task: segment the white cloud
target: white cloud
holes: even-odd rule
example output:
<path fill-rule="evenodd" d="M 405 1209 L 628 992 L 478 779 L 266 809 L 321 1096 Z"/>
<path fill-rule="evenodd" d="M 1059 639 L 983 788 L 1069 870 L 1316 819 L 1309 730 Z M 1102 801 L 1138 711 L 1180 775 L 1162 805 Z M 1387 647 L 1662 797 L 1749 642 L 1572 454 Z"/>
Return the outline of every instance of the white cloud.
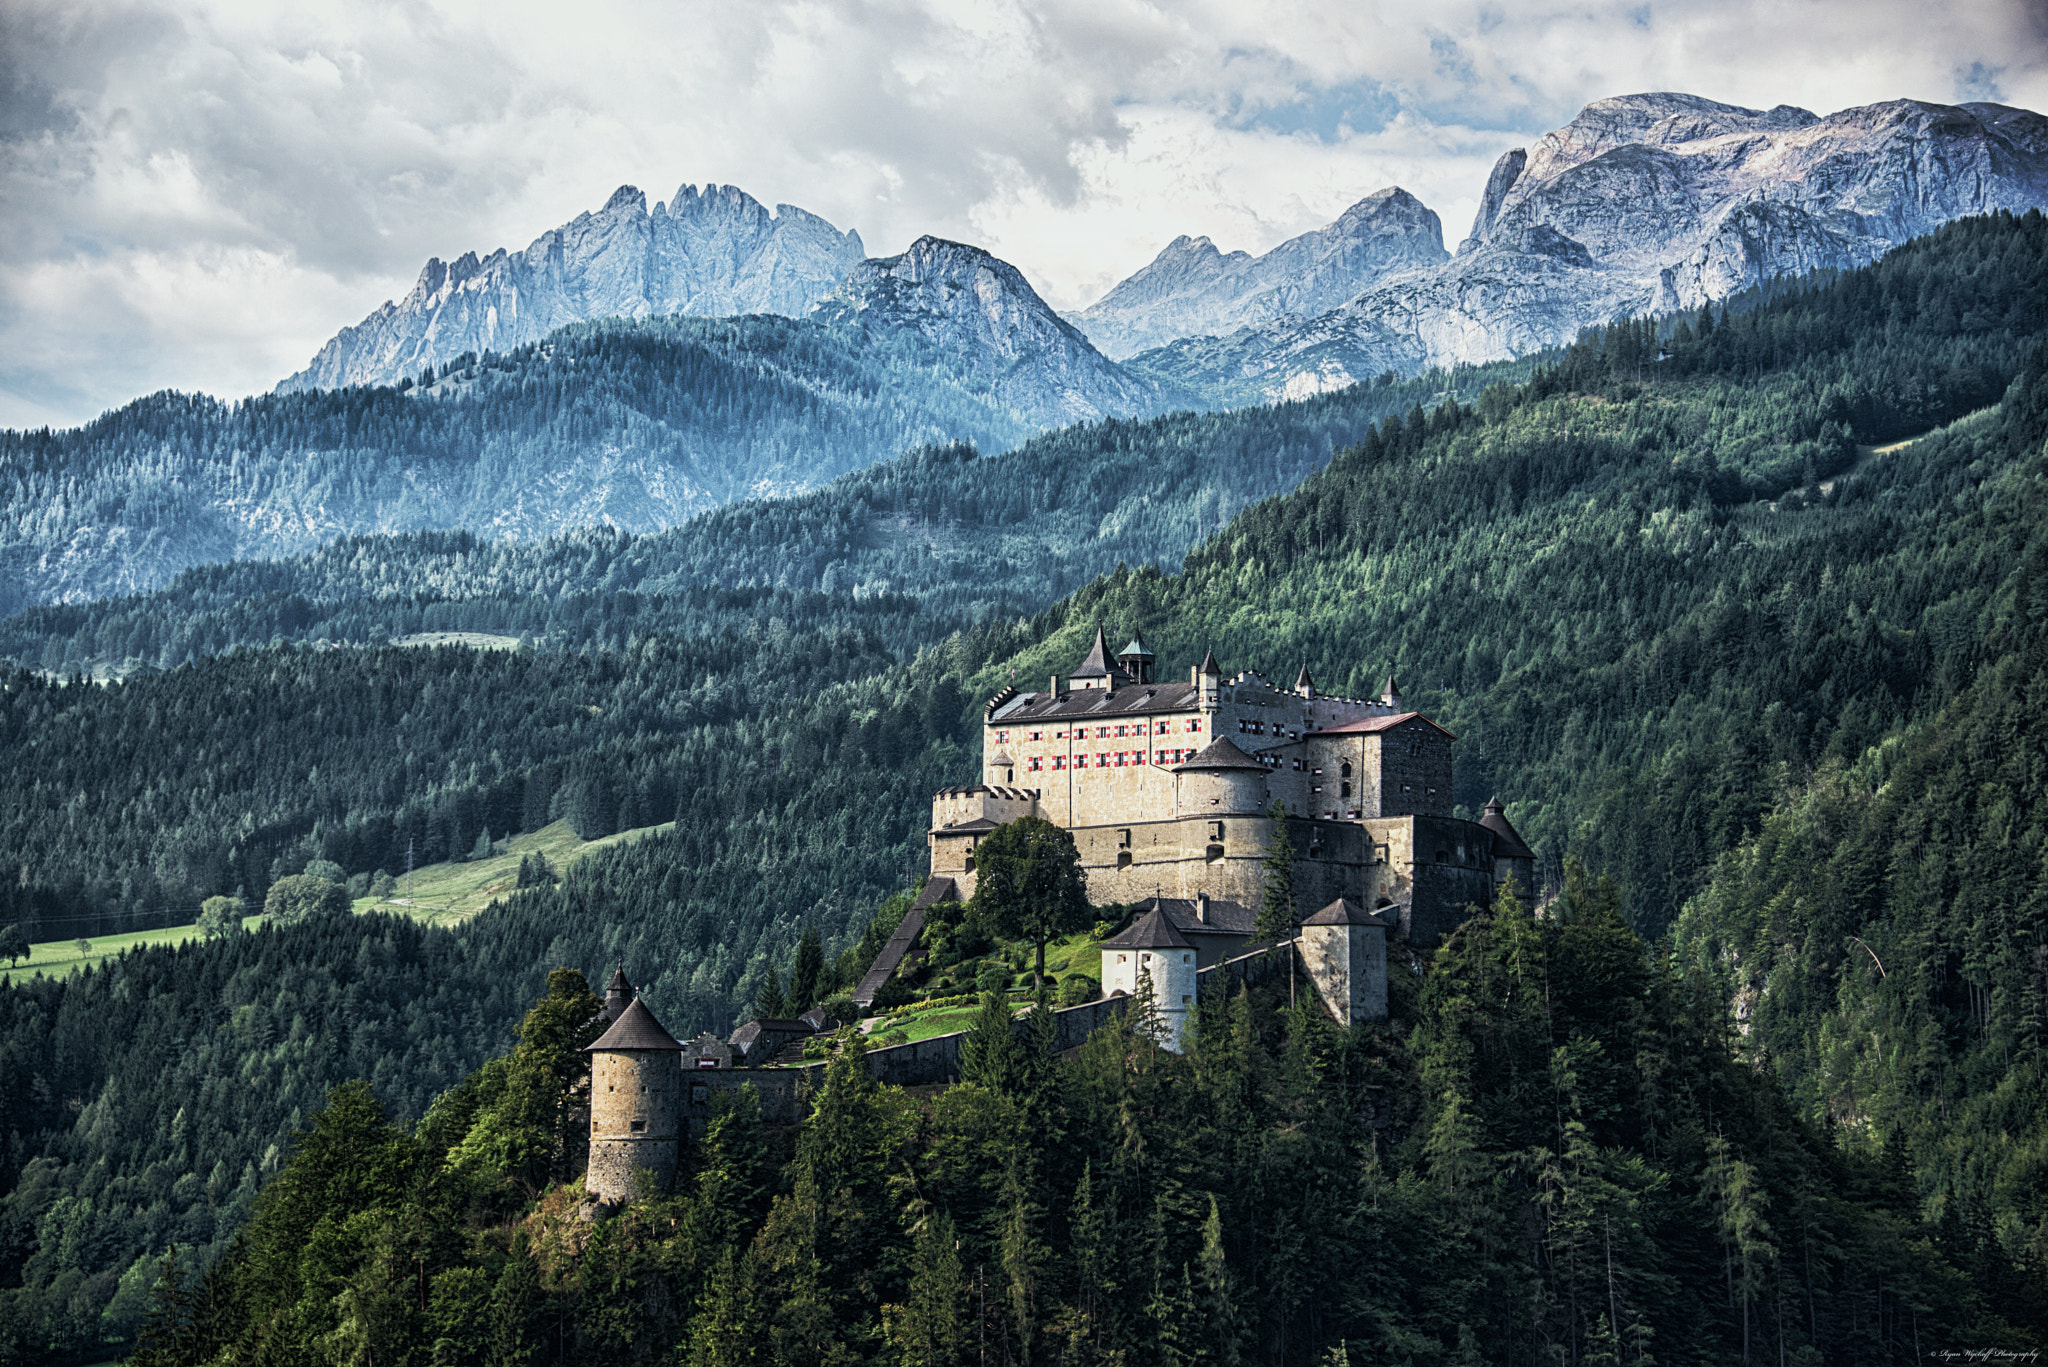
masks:
<path fill-rule="evenodd" d="M 0 424 L 72 421 L 164 385 L 233 395 L 267 387 L 334 331 L 408 288 L 424 257 L 523 244 L 630 182 L 665 198 L 680 181 L 737 183 L 765 201 L 796 203 L 861 232 L 871 252 L 894 252 L 925 231 L 981 242 L 1019 265 L 1057 305 L 1080 307 L 1183 231 L 1256 252 L 1327 220 L 1363 193 L 1399 182 L 1437 210 L 1452 244 L 1464 234 L 1484 172 L 1498 153 L 1564 121 L 1588 99 L 1639 89 L 1679 89 L 1739 103 L 1832 109 L 1902 95 L 2048 106 L 2042 13 L 2035 0 L 1706 0 L 1685 4 L 1318 3 L 1254 7 L 1217 0 L 1165 7 L 1133 0 L 780 0 L 752 5 L 599 0 L 575 7 L 419 0 L 279 6 L 158 0 L 17 0 L 0 11 L 0 232 Z"/>

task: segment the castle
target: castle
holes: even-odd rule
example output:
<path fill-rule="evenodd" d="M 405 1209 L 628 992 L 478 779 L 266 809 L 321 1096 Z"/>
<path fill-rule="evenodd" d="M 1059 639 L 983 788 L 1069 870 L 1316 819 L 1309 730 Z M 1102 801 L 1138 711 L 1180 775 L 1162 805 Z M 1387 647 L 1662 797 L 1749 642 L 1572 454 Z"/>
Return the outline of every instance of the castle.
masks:
<path fill-rule="evenodd" d="M 1393 678 L 1375 701 L 1321 694 L 1304 667 L 1289 691 L 1248 670 L 1226 680 L 1211 651 L 1182 684 L 1153 679 L 1154 656 L 1135 638 L 1111 661 L 1101 629 L 1080 666 L 1039 693 L 1005 688 L 984 707 L 983 783 L 936 793 L 929 832 L 930 873 L 924 888 L 852 996 L 864 1007 L 918 949 L 926 911 L 940 902 L 973 896 L 977 844 L 1003 822 L 1038 815 L 1072 834 L 1093 902 L 1135 904 L 1132 924 L 1100 944 L 1102 998 L 1053 1013 L 1059 1047 L 1071 1047 L 1148 986 L 1165 1048 L 1180 1050 L 1205 979 L 1228 989 L 1275 972 L 1296 972 L 1343 1024 L 1387 1015 L 1387 937 L 1400 933 L 1419 948 L 1434 945 L 1506 879 L 1533 890 L 1535 857 L 1493 800 L 1477 823 L 1452 816 L 1452 733 L 1404 705 Z M 777 1117 L 801 1118 L 803 1068 L 761 1068 L 819 1023 L 750 1021 L 727 1044 L 710 1036 L 679 1043 L 633 993 L 620 968 L 606 991 L 605 1030 L 591 1046 L 590 1156 L 585 1189 L 599 1205 L 630 1199 L 643 1169 L 663 1188 L 672 1180 L 683 1134 L 701 1132 L 714 1094 L 752 1084 Z M 1280 955 L 1252 945 L 1268 855 L 1284 824 L 1294 849 L 1297 909 L 1315 908 Z M 960 1035 L 869 1051 L 869 1072 L 902 1084 L 958 1079 Z"/>
<path fill-rule="evenodd" d="M 1112 661 L 1101 629 L 1079 666 L 1038 693 L 1003 689 L 983 709 L 983 782 L 939 791 L 933 802 L 926 902 L 973 896 L 976 846 L 997 824 L 1037 815 L 1071 832 L 1094 900 L 1160 910 L 1206 965 L 1246 943 L 1264 888 L 1264 860 L 1284 819 L 1296 854 L 1295 892 L 1304 910 L 1343 899 L 1374 910 L 1391 908 L 1412 944 L 1431 947 L 1462 920 L 1469 904 L 1488 905 L 1503 878 L 1533 889 L 1535 857 L 1494 800 L 1477 823 L 1452 816 L 1452 733 L 1423 714 L 1406 708 L 1392 677 L 1377 701 L 1320 693 L 1304 666 L 1289 691 L 1248 670 L 1226 679 L 1211 651 L 1183 682 L 1154 680 L 1154 655 L 1135 637 Z"/>

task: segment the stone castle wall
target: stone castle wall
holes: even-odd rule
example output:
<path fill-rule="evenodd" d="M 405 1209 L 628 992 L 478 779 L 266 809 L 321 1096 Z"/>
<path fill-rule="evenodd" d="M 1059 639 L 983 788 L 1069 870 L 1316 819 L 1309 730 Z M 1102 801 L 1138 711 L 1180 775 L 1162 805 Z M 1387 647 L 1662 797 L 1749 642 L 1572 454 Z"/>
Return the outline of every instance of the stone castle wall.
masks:
<path fill-rule="evenodd" d="M 607 1202 L 628 1199 L 636 1194 L 639 1169 L 651 1170 L 659 1190 L 666 1190 L 675 1173 L 682 1122 L 682 1070 L 673 1051 L 600 1052 L 592 1055 L 591 1138 L 586 1191 Z"/>

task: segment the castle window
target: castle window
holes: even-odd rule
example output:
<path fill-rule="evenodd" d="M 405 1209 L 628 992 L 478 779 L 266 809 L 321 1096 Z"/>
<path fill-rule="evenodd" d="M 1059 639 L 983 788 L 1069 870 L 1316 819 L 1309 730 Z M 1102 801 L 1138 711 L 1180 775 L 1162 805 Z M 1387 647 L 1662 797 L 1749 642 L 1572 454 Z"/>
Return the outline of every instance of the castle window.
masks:
<path fill-rule="evenodd" d="M 1121 850 L 1117 852 L 1116 867 L 1121 870 L 1130 867 L 1134 856 L 1130 850 Z"/>
<path fill-rule="evenodd" d="M 1028 770 L 1031 772 L 1037 772 L 1041 771 L 1042 762 L 1040 757 L 1033 756 L 1028 758 Z"/>
<path fill-rule="evenodd" d="M 1187 730 L 1191 733 L 1198 733 L 1201 729 L 1201 721 L 1199 718 L 1191 719 L 1187 722 Z"/>
<path fill-rule="evenodd" d="M 1033 731 L 1028 733 L 1028 739 L 1032 741 L 1041 741 L 1043 738 L 1043 731 Z"/>
<path fill-rule="evenodd" d="M 1108 738 L 1110 734 L 1110 729 L 1106 724 L 1097 728 L 1097 738 Z"/>
<path fill-rule="evenodd" d="M 1352 776 L 1352 765 L 1348 760 L 1343 762 L 1340 769 L 1340 773 L 1342 777 L 1348 778 Z"/>
<path fill-rule="evenodd" d="M 1116 767 L 1125 767 L 1125 762 L 1126 752 L 1115 752 L 1114 760 Z"/>
<path fill-rule="evenodd" d="M 1352 785 L 1348 782 L 1341 783 L 1341 796 L 1347 798 L 1352 797 Z"/>
<path fill-rule="evenodd" d="M 1207 846 L 1206 855 L 1207 861 L 1212 863 L 1219 862 L 1224 858 L 1224 847 L 1219 844 L 1211 844 Z"/>
<path fill-rule="evenodd" d="M 1225 835 L 1224 828 L 1224 823 L 1220 821 L 1211 822 L 1211 832 L 1210 837 L 1212 840 L 1219 841 L 1223 840 Z"/>
<path fill-rule="evenodd" d="M 645 1130 L 646 1122 L 642 1119 L 635 1119 L 630 1122 L 630 1132 L 641 1132 Z"/>
<path fill-rule="evenodd" d="M 1183 994 L 1181 998 L 1181 1002 L 1185 1006 L 1191 1003 L 1191 996 Z"/>
<path fill-rule="evenodd" d="M 999 730 L 997 736 L 998 743 L 1007 743 L 1009 739 L 1009 732 L 1006 730 Z"/>
<path fill-rule="evenodd" d="M 1184 963 L 1190 963 L 1192 960 L 1190 955 L 1184 953 L 1183 960 Z M 1182 999 L 1184 1003 L 1190 999 L 1185 996 Z"/>
<path fill-rule="evenodd" d="M 1119 828 L 1119 846 L 1122 848 L 1129 848 L 1132 844 L 1132 833 L 1130 828 Z"/>
<path fill-rule="evenodd" d="M 1096 759 L 1096 767 L 1100 768 L 1109 766 L 1109 757 L 1107 753 L 1098 753 Z"/>
<path fill-rule="evenodd" d="M 1055 754 L 1052 758 L 1053 767 L 1054 771 L 1059 771 L 1064 769 L 1064 756 Z"/>
<path fill-rule="evenodd" d="M 1315 793 L 1319 793 L 1323 790 L 1321 785 L 1312 785 L 1312 791 Z"/>

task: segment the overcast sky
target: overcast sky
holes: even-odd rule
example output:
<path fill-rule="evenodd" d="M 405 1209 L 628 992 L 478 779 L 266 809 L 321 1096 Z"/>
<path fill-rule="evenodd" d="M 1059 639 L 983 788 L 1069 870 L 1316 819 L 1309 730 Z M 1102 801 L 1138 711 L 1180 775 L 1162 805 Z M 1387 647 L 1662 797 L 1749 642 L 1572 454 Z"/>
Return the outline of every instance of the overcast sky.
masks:
<path fill-rule="evenodd" d="M 682 183 L 734 183 L 768 204 L 791 202 L 859 231 L 872 255 L 892 254 L 926 231 L 975 242 L 1016 264 L 1057 307 L 1084 306 L 1183 231 L 1256 252 L 1327 221 L 1366 192 L 1399 183 L 1437 210 L 1455 247 L 1493 160 L 1605 95 L 1672 89 L 1751 106 L 1791 103 L 1822 113 L 1882 99 L 1995 100 L 2048 111 L 2048 0 L 1689 0 L 1682 4 L 1336 0 L 1287 6 L 1118 0 L 668 3 L 163 3 L 159 0 L 0 0 L 0 427 L 72 423 L 164 386 L 242 396 L 297 370 L 329 335 L 410 288 L 425 258 L 523 245 L 630 183 L 665 199 Z"/>

